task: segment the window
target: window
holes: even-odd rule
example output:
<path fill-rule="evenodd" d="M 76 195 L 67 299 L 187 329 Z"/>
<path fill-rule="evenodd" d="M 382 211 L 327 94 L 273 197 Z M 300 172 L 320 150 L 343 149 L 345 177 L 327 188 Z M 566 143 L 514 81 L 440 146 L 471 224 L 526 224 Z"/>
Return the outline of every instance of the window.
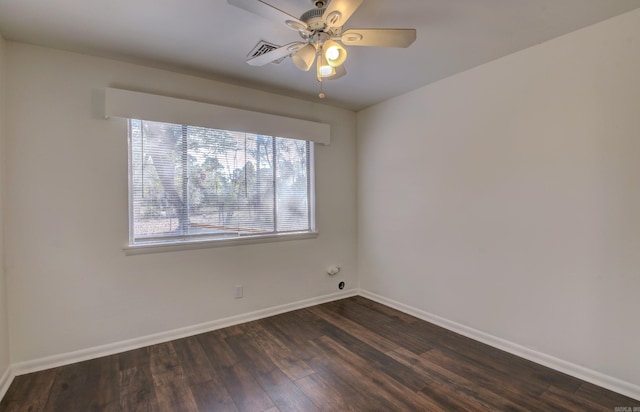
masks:
<path fill-rule="evenodd" d="M 251 238 L 299 233 L 310 233 L 314 231 L 313 166 L 313 143 L 308 141 L 177 124 L 129 119 L 130 166 L 130 245 L 166 244 L 225 239 Z"/>

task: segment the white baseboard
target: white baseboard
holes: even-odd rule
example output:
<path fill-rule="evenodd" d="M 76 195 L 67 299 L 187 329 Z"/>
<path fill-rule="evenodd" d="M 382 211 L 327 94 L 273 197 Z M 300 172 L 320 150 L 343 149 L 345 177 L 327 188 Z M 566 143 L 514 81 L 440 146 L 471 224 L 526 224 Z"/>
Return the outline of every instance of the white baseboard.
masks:
<path fill-rule="evenodd" d="M 0 399 L 2 399 L 6 393 L 13 380 L 15 376 L 14 374 L 11 366 L 8 366 L 7 368 L 0 378 Z"/>
<path fill-rule="evenodd" d="M 199 334 L 303 308 L 358 295 L 362 296 L 483 343 L 556 370 L 635 399 L 640 400 L 640 386 L 635 385 L 601 373 L 525 347 L 396 301 L 362 289 L 352 289 L 346 291 L 286 304 L 174 330 L 52 356 L 16 363 L 10 366 L 0 378 L 0 400 L 4 396 L 15 376 L 48 369 L 109 355 Z"/>
<path fill-rule="evenodd" d="M 12 372 L 9 376 L 16 376 L 97 358 L 170 341 L 256 320 L 291 311 L 353 296 L 358 294 L 356 288 L 345 291 L 277 306 L 261 310 L 177 329 L 132 339 L 66 353 L 36 359 L 13 364 L 11 368 Z"/>
<path fill-rule="evenodd" d="M 578 365 L 531 349 L 497 337 L 410 306 L 365 290 L 359 289 L 359 295 L 413 316 L 475 340 L 558 371 L 635 399 L 640 401 L 640 386 L 624 381 Z"/>

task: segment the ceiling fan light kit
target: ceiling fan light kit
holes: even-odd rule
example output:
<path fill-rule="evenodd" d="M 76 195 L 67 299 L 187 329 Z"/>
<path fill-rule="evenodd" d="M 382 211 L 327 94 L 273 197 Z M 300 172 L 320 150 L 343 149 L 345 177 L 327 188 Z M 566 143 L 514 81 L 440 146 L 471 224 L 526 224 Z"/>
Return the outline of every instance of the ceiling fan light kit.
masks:
<path fill-rule="evenodd" d="M 315 45 L 311 43 L 305 45 L 301 48 L 295 53 L 291 56 L 294 63 L 300 70 L 305 71 L 309 71 L 313 64 L 316 56 L 317 51 Z"/>
<path fill-rule="evenodd" d="M 347 51 L 340 43 L 351 46 L 398 47 L 407 48 L 416 40 L 416 29 L 355 29 L 343 30 L 343 26 L 364 0 L 310 0 L 314 7 L 304 13 L 299 19 L 277 8 L 262 0 L 226 0 L 230 4 L 265 18 L 282 23 L 287 27 L 298 32 L 303 41 L 291 43 L 258 56 L 247 59 L 248 65 L 261 66 L 290 56 L 296 67 L 303 71 L 309 71 L 315 60 L 317 80 L 321 83 L 320 99 L 326 97 L 321 88 L 323 80 L 335 80 L 347 74 L 343 66 L 347 57 Z"/>
<path fill-rule="evenodd" d="M 330 78 L 336 74 L 336 68 L 330 65 L 327 60 L 323 53 L 319 53 L 317 60 L 317 77 L 320 82 L 325 78 Z"/>
<path fill-rule="evenodd" d="M 324 56 L 330 66 L 335 67 L 342 65 L 345 61 L 347 57 L 347 52 L 345 48 L 333 40 L 326 40 L 323 45 L 323 50 Z"/>
<path fill-rule="evenodd" d="M 344 69 L 344 65 L 333 68 L 332 73 L 330 76 L 323 77 L 322 80 L 333 80 L 338 79 L 342 77 L 347 73 L 345 67 Z"/>

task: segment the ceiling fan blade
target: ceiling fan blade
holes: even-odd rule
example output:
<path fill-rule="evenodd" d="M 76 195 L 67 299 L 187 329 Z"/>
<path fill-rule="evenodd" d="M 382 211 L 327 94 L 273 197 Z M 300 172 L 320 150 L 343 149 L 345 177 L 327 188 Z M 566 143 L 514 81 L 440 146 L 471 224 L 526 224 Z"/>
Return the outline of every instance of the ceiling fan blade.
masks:
<path fill-rule="evenodd" d="M 364 0 L 331 0 L 324 13 L 323 18 L 326 24 L 330 27 L 338 27 L 343 26 L 346 22 L 362 3 Z"/>
<path fill-rule="evenodd" d="M 416 29 L 349 29 L 342 33 L 341 42 L 346 45 L 353 46 L 366 46 L 389 47 L 396 47 L 405 48 L 410 46 L 416 39 Z"/>
<path fill-rule="evenodd" d="M 232 5 L 272 21 L 279 23 L 283 23 L 292 29 L 297 31 L 302 30 L 306 30 L 307 24 L 295 17 L 261 0 L 227 0 L 228 3 Z"/>
<path fill-rule="evenodd" d="M 298 50 L 307 44 L 303 42 L 294 42 L 278 48 L 266 53 L 247 59 L 247 64 L 254 66 L 262 66 L 277 60 L 288 56 L 298 51 Z"/>

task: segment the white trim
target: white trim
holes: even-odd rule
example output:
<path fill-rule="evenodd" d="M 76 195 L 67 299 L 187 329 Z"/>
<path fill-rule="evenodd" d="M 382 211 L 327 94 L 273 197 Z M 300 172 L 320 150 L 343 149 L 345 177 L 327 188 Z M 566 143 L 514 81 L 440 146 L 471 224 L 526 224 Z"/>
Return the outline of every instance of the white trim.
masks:
<path fill-rule="evenodd" d="M 259 134 L 310 141 L 323 144 L 330 144 L 331 128 L 329 124 L 265 113 L 170 97 L 113 88 L 105 88 L 105 117 L 113 117 L 128 118 L 204 127 L 240 132 Z"/>
<path fill-rule="evenodd" d="M 359 295 L 421 319 L 504 351 L 583 380 L 632 398 L 640 401 L 640 386 L 627 382 L 581 366 L 531 349 L 441 317 L 365 290 L 359 289 Z"/>
<path fill-rule="evenodd" d="M 21 375 L 70 364 L 152 345 L 166 342 L 256 320 L 295 310 L 357 295 L 356 288 L 345 291 L 308 299 L 252 312 L 233 316 L 217 320 L 132 339 L 66 353 L 16 363 L 12 365 L 12 376 Z"/>
<path fill-rule="evenodd" d="M 345 291 L 277 306 L 253 312 L 160 333 L 58 355 L 51 356 L 14 364 L 7 369 L 0 380 L 0 399 L 3 397 L 15 376 L 48 369 L 169 341 L 251 321 L 315 305 L 359 295 L 465 336 L 515 355 L 632 398 L 640 401 L 640 386 L 636 385 L 525 347 L 413 307 L 362 289 L 352 289 Z"/>
<path fill-rule="evenodd" d="M 245 236 L 234 238 L 211 240 L 190 240 L 168 243 L 156 243 L 129 245 L 122 247 L 126 255 L 135 255 L 186 250 L 202 249 L 209 248 L 252 244 L 299 240 L 312 239 L 317 238 L 319 232 L 303 232 L 299 233 L 286 233 L 265 235 Z"/>
<path fill-rule="evenodd" d="M 0 378 L 0 400 L 3 398 L 9 388 L 15 377 L 15 375 L 13 372 L 13 368 L 9 365 L 3 374 Z"/>

